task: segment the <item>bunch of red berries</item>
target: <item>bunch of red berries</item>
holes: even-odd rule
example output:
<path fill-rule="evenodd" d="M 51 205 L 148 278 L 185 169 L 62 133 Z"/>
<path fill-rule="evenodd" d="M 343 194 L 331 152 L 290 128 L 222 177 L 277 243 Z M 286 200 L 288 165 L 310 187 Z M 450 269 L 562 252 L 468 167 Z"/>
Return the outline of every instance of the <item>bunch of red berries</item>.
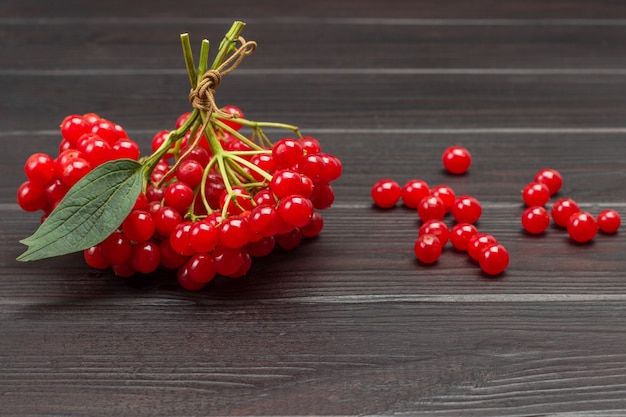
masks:
<path fill-rule="evenodd" d="M 66 117 L 62 122 L 60 127 L 62 138 L 59 148 L 59 154 L 54 157 L 45 153 L 35 153 L 27 159 L 24 168 L 27 179 L 17 190 L 17 202 L 23 210 L 30 212 L 42 210 L 44 214 L 42 220 L 52 211 L 65 195 L 69 189 L 94 168 L 108 161 L 124 158 L 138 160 L 140 152 L 139 146 L 131 139 L 120 125 L 100 117 L 94 113 L 90 113 L 83 115 L 72 114 Z"/>
<path fill-rule="evenodd" d="M 335 156 L 322 152 L 319 141 L 309 136 L 282 138 L 273 144 L 259 145 L 249 138 L 242 142 L 241 125 L 224 119 L 230 128 L 217 132 L 217 142 L 193 139 L 193 131 L 187 131 L 181 140 L 174 142 L 155 165 L 132 210 L 114 232 L 100 243 L 84 250 L 84 258 L 89 266 L 100 269 L 111 268 L 117 276 L 128 277 L 138 272 L 149 273 L 161 267 L 178 270 L 177 279 L 185 289 L 198 290 L 217 275 L 229 277 L 242 277 L 251 267 L 251 258 L 269 255 L 277 244 L 282 249 L 294 249 L 303 239 L 317 236 L 324 226 L 321 212 L 334 202 L 334 193 L 330 183 L 338 178 L 343 170 L 340 160 Z M 25 168 L 28 179 L 18 190 L 18 202 L 23 209 L 29 211 L 44 210 L 44 218 L 75 183 L 94 167 L 109 160 L 121 158 L 139 159 L 139 149 L 118 125 L 90 114 L 84 116 L 70 115 L 61 124 L 61 151 L 57 159 L 38 153 L 28 158 Z M 155 152 L 162 147 L 171 132 L 161 131 L 154 136 L 152 146 Z M 192 113 L 184 113 L 177 121 L 176 128 L 181 129 Z M 232 105 L 224 110 L 236 112 L 240 120 L 244 113 Z"/>
<path fill-rule="evenodd" d="M 525 231 L 531 234 L 543 234 L 550 224 L 551 220 L 558 226 L 566 229 L 571 239 L 579 243 L 585 243 L 594 239 L 599 230 L 607 234 L 612 234 L 617 232 L 621 224 L 621 219 L 617 211 L 610 209 L 601 210 L 596 219 L 589 211 L 581 210 L 578 204 L 572 198 L 559 198 L 552 206 L 549 213 L 545 207 L 553 196 L 561 189 L 563 181 L 561 174 L 554 169 L 546 168 L 538 171 L 535 175 L 534 180 L 526 185 L 522 191 L 522 198 L 527 207 L 521 215 L 521 224 Z"/>

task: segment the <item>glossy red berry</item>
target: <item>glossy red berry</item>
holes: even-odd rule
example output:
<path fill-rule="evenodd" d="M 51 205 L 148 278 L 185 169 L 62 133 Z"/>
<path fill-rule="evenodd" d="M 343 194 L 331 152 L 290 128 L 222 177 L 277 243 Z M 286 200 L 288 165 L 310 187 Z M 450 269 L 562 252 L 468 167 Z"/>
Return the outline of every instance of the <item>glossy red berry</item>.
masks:
<path fill-rule="evenodd" d="M 277 210 L 273 206 L 267 205 L 259 205 L 252 210 L 251 211 L 248 220 L 249 227 L 253 234 L 257 234 L 265 237 L 274 235 L 279 232 L 282 225 L 282 220 Z"/>
<path fill-rule="evenodd" d="M 403 186 L 401 190 L 401 196 L 403 204 L 407 207 L 416 209 L 422 199 L 430 194 L 430 188 L 426 181 L 419 179 L 414 179 L 406 182 Z"/>
<path fill-rule="evenodd" d="M 162 237 L 168 237 L 173 229 L 177 225 L 182 221 L 182 217 L 180 213 L 173 208 L 166 206 L 161 206 L 153 215 L 153 216 L 157 233 Z"/>
<path fill-rule="evenodd" d="M 213 261 L 210 254 L 200 253 L 194 255 L 188 260 L 186 265 L 188 270 L 189 278 L 200 283 L 206 283 L 212 280 L 216 275 L 215 267 L 213 265 Z"/>
<path fill-rule="evenodd" d="M 482 214 L 482 206 L 478 200 L 471 196 L 464 195 L 457 198 L 453 204 L 451 209 L 452 215 L 457 222 L 474 224 L 478 221 Z"/>
<path fill-rule="evenodd" d="M 555 224 L 562 227 L 567 227 L 568 219 L 574 214 L 580 211 L 578 204 L 573 200 L 569 198 L 563 198 L 556 201 L 553 205 L 551 209 L 551 216 Z"/>
<path fill-rule="evenodd" d="M 89 128 L 88 124 L 82 116 L 77 114 L 72 114 L 65 117 L 60 126 L 60 130 L 63 137 L 68 141 L 71 146 L 75 146 L 77 141 L 82 134 L 87 133 Z"/>
<path fill-rule="evenodd" d="M 34 183 L 38 183 L 43 185 L 49 182 L 55 175 L 55 163 L 53 158 L 47 154 L 43 153 L 35 153 L 26 160 L 24 167 L 25 174 L 30 181 Z"/>
<path fill-rule="evenodd" d="M 311 136 L 304 136 L 300 138 L 300 142 L 302 146 L 303 151 L 307 154 L 311 154 L 320 152 L 321 150 L 321 146 L 319 141 L 315 138 Z"/>
<path fill-rule="evenodd" d="M 435 236 L 438 238 L 443 248 L 445 247 L 449 239 L 450 232 L 448 227 L 443 221 L 439 220 L 430 220 L 423 223 L 420 227 L 418 232 L 418 236 L 427 234 Z"/>
<path fill-rule="evenodd" d="M 219 240 L 222 244 L 224 246 L 228 248 L 235 249 L 240 248 L 247 244 L 252 239 L 252 232 L 249 227 L 248 222 L 244 217 L 238 215 L 234 215 L 224 219 L 219 229 Z"/>
<path fill-rule="evenodd" d="M 97 269 L 101 269 L 103 270 L 109 267 L 111 265 L 103 258 L 100 247 L 101 246 L 97 245 L 84 250 L 83 253 L 86 264 L 93 268 Z"/>
<path fill-rule="evenodd" d="M 132 140 L 128 138 L 119 138 L 112 147 L 111 159 L 120 159 L 125 158 L 134 160 L 138 160 L 140 155 L 140 149 L 137 143 Z"/>
<path fill-rule="evenodd" d="M 567 226 L 567 231 L 572 240 L 581 243 L 585 243 L 591 241 L 596 235 L 598 230 L 598 226 L 596 221 L 590 213 L 583 211 L 574 214 L 569 218 Z"/>
<path fill-rule="evenodd" d="M 296 194 L 300 194 L 301 189 L 303 184 L 301 176 L 299 173 L 288 169 L 283 169 L 275 172 L 270 183 L 270 189 L 279 200 L 289 195 Z"/>
<path fill-rule="evenodd" d="M 80 157 L 77 157 L 70 160 L 63 168 L 61 175 L 61 179 L 67 186 L 71 187 L 91 171 L 91 167 L 89 163 L 84 159 Z"/>
<path fill-rule="evenodd" d="M 535 175 L 534 181 L 540 183 L 545 184 L 548 188 L 551 195 L 555 194 L 561 189 L 563 181 L 560 173 L 554 169 L 547 168 L 539 170 Z"/>
<path fill-rule="evenodd" d="M 169 241 L 170 245 L 174 251 L 186 256 L 192 256 L 195 252 L 194 248 L 191 246 L 190 237 L 190 231 L 193 223 L 189 221 L 182 221 L 173 228 L 169 236 Z"/>
<path fill-rule="evenodd" d="M 216 247 L 219 241 L 219 233 L 217 228 L 209 221 L 202 220 L 193 223 L 189 231 L 189 242 L 194 251 L 200 253 L 209 252 Z"/>
<path fill-rule="evenodd" d="M 334 191 L 331 185 L 327 183 L 318 183 L 313 185 L 314 187 L 310 199 L 316 209 L 321 210 L 328 208 L 333 204 L 335 197 Z"/>
<path fill-rule="evenodd" d="M 600 212 L 597 219 L 598 226 L 601 231 L 606 234 L 612 234 L 617 232 L 621 224 L 621 218 L 618 212 L 612 209 L 605 209 Z"/>
<path fill-rule="evenodd" d="M 192 279 L 189 273 L 189 269 L 186 262 L 178 268 L 177 275 L 177 280 L 180 286 L 184 289 L 190 291 L 197 291 L 203 288 L 207 284 L 205 283 L 196 281 Z"/>
<path fill-rule="evenodd" d="M 307 225 L 312 217 L 314 209 L 313 205 L 311 201 L 299 195 L 290 195 L 281 200 L 278 208 L 278 212 L 282 220 L 288 225 L 295 227 L 299 227 Z"/>
<path fill-rule="evenodd" d="M 479 258 L 479 264 L 482 271 L 489 275 L 495 276 L 503 273 L 507 268 L 510 261 L 510 257 L 508 251 L 503 245 L 497 244 L 492 244 L 483 249 Z"/>
<path fill-rule="evenodd" d="M 45 193 L 43 185 L 29 181 L 26 181 L 21 184 L 17 191 L 17 202 L 22 209 L 23 210 L 29 212 L 33 212 L 44 209 L 48 202 Z"/>
<path fill-rule="evenodd" d="M 439 239 L 434 235 L 429 234 L 425 234 L 418 237 L 414 245 L 414 252 L 417 259 L 421 262 L 425 264 L 432 264 L 438 260 L 442 253 L 443 246 Z"/>
<path fill-rule="evenodd" d="M 521 224 L 525 231 L 531 234 L 540 234 L 544 232 L 548 227 L 550 223 L 550 216 L 548 212 L 544 207 L 540 206 L 527 207 L 524 211 L 521 217 Z"/>
<path fill-rule="evenodd" d="M 295 167 L 300 162 L 303 155 L 303 150 L 301 142 L 297 139 L 291 138 L 283 138 L 276 142 L 272 148 L 272 156 L 275 164 L 278 169 L 289 169 Z M 320 157 L 319 165 L 323 165 L 323 162 Z"/>
<path fill-rule="evenodd" d="M 429 220 L 442 220 L 445 215 L 447 210 L 445 205 L 443 201 L 439 197 L 432 195 L 423 198 L 420 202 L 417 209 L 418 214 L 421 220 L 425 222 Z"/>
<path fill-rule="evenodd" d="M 453 246 L 458 250 L 467 251 L 470 238 L 479 232 L 473 224 L 465 223 L 456 223 L 453 227 L 450 233 L 449 239 Z"/>
<path fill-rule="evenodd" d="M 245 257 L 247 254 L 244 249 L 238 248 L 240 249 L 229 248 L 219 245 L 211 254 L 214 268 L 217 273 L 223 276 L 231 276 L 237 273 L 245 263 Z"/>
<path fill-rule="evenodd" d="M 313 214 L 308 224 L 304 226 L 299 228 L 301 233 L 305 237 L 312 238 L 318 236 L 321 232 L 323 228 L 324 224 L 324 220 L 321 214 L 317 211 L 313 213 Z"/>
<path fill-rule="evenodd" d="M 110 265 L 122 265 L 130 259 L 132 247 L 129 239 L 124 236 L 122 232 L 113 232 L 112 234 L 99 244 L 102 256 Z"/>
<path fill-rule="evenodd" d="M 267 236 L 253 242 L 249 242 L 246 246 L 246 249 L 251 256 L 257 257 L 261 257 L 269 255 L 273 250 L 275 246 L 275 240 L 273 236 Z"/>
<path fill-rule="evenodd" d="M 126 237 L 133 242 L 138 243 L 146 241 L 154 235 L 155 230 L 155 223 L 153 217 L 148 211 L 140 210 L 133 210 L 128 215 L 121 225 L 121 229 Z"/>
<path fill-rule="evenodd" d="M 550 198 L 550 191 L 546 185 L 541 183 L 536 182 L 532 182 L 527 184 L 522 191 L 522 196 L 524 203 L 528 206 L 545 206 Z"/>
<path fill-rule="evenodd" d="M 447 171 L 453 174 L 457 174 L 457 175 L 466 173 L 469 170 L 472 160 L 470 152 L 466 148 L 459 146 L 451 146 L 445 150 L 442 156 L 442 161 L 444 166 Z"/>
<path fill-rule="evenodd" d="M 130 258 L 130 263 L 135 271 L 146 274 L 150 273 L 156 270 L 160 264 L 161 258 L 161 254 L 158 243 L 151 241 L 146 241 L 144 242 L 133 245 Z"/>
<path fill-rule="evenodd" d="M 176 181 L 169 184 L 165 189 L 163 197 L 165 205 L 175 209 L 181 213 L 185 213 L 190 207 L 194 198 L 194 191 L 189 185 L 181 181 Z"/>
<path fill-rule="evenodd" d="M 378 181 L 374 184 L 371 190 L 371 196 L 374 202 L 379 208 L 388 209 L 394 207 L 401 197 L 401 187 L 397 182 L 391 179 L 386 178 Z"/>
<path fill-rule="evenodd" d="M 180 267 L 185 264 L 189 257 L 176 251 L 171 247 L 169 239 L 163 239 L 159 244 L 159 249 L 161 256 L 161 265 L 166 268 L 171 269 L 175 269 Z"/>
<path fill-rule="evenodd" d="M 303 235 L 298 228 L 292 228 L 289 232 L 282 233 L 275 235 L 275 241 L 277 245 L 281 248 L 285 250 L 292 250 L 298 247 L 302 240 Z"/>

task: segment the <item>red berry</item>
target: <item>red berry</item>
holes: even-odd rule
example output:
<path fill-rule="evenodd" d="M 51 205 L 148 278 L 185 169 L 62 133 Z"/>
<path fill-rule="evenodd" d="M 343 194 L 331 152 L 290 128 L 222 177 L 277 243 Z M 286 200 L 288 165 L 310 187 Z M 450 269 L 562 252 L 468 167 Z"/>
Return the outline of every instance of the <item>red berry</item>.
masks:
<path fill-rule="evenodd" d="M 170 131 L 166 130 L 161 130 L 154 135 L 152 140 L 151 143 L 151 148 L 153 152 L 156 152 L 167 139 L 170 133 Z"/>
<path fill-rule="evenodd" d="M 100 246 L 96 245 L 84 250 L 83 253 L 85 261 L 90 267 L 97 269 L 107 269 L 110 265 L 102 256 Z"/>
<path fill-rule="evenodd" d="M 434 219 L 437 220 L 442 220 L 445 215 L 447 210 L 442 200 L 438 197 L 433 195 L 429 195 L 421 200 L 418 206 L 417 211 L 420 218 L 423 222 Z"/>
<path fill-rule="evenodd" d="M 447 226 L 443 221 L 439 220 L 430 220 L 423 223 L 420 228 L 418 234 L 419 236 L 429 234 L 437 237 L 441 244 L 444 248 L 449 239 L 450 232 Z"/>
<path fill-rule="evenodd" d="M 177 225 L 182 221 L 182 217 L 180 213 L 176 210 L 170 207 L 166 206 L 161 206 L 153 215 L 156 231 L 163 237 L 168 237 L 173 229 Z"/>
<path fill-rule="evenodd" d="M 504 272 L 508 266 L 510 259 L 509 254 L 506 248 L 499 244 L 493 244 L 487 246 L 481 253 L 479 260 L 479 264 L 482 271 L 489 275 L 498 275 Z"/>
<path fill-rule="evenodd" d="M 311 154 L 320 152 L 321 150 L 321 146 L 319 141 L 315 138 L 311 136 L 303 136 L 300 140 L 300 142 L 304 152 L 307 154 Z"/>
<path fill-rule="evenodd" d="M 279 232 L 282 225 L 282 220 L 277 210 L 273 206 L 265 205 L 259 205 L 252 210 L 248 218 L 248 223 L 252 233 L 267 237 L 268 236 L 272 236 Z"/>
<path fill-rule="evenodd" d="M 193 255 L 195 251 L 190 242 L 190 230 L 192 226 L 192 222 L 188 221 L 182 221 L 173 228 L 169 236 L 169 242 L 172 249 L 182 255 L 189 256 Z"/>
<path fill-rule="evenodd" d="M 322 230 L 324 225 L 324 221 L 322 215 L 318 212 L 314 212 L 310 221 L 307 225 L 299 228 L 303 236 L 310 238 L 316 237 L 320 234 Z"/>
<path fill-rule="evenodd" d="M 171 269 L 175 269 L 180 267 L 186 263 L 188 257 L 175 251 L 170 244 L 169 239 L 163 239 L 159 244 L 159 249 L 161 256 L 161 265 L 166 268 Z"/>
<path fill-rule="evenodd" d="M 84 158 L 77 157 L 70 160 L 63 168 L 61 175 L 61 179 L 67 186 L 71 187 L 75 184 L 86 175 L 91 170 L 91 166 Z"/>
<path fill-rule="evenodd" d="M 483 233 L 477 233 L 468 239 L 468 253 L 471 258 L 478 261 L 480 260 L 482 251 L 487 247 L 494 244 L 498 243 L 495 237 L 489 234 Z"/>
<path fill-rule="evenodd" d="M 254 206 L 253 200 L 248 191 L 242 187 L 236 186 L 232 188 L 232 192 L 229 199 L 229 194 L 227 190 L 223 191 L 220 197 L 220 208 L 223 209 L 228 204 L 226 211 L 229 214 L 240 214 L 246 211 L 252 210 Z"/>
<path fill-rule="evenodd" d="M 116 143 L 119 138 L 117 132 L 116 125 L 112 122 L 105 119 L 101 119 L 94 124 L 91 128 L 90 132 L 98 136 L 106 141 L 112 146 Z"/>
<path fill-rule="evenodd" d="M 272 157 L 277 168 L 282 169 L 289 169 L 295 167 L 300 162 L 303 155 L 303 151 L 301 143 L 299 140 L 292 138 L 283 138 L 275 143 L 272 149 Z M 320 157 L 319 165 L 323 165 L 323 162 Z"/>
<path fill-rule="evenodd" d="M 465 223 L 457 223 L 451 230 L 449 238 L 452 244 L 457 250 L 466 251 L 468 250 L 468 244 L 471 237 L 478 233 L 477 228 L 473 224 Z"/>
<path fill-rule="evenodd" d="M 550 197 L 550 191 L 546 185 L 541 183 L 536 182 L 532 182 L 527 184 L 522 191 L 522 196 L 524 203 L 528 206 L 544 206 L 549 201 Z"/>
<path fill-rule="evenodd" d="M 219 227 L 219 240 L 222 244 L 224 246 L 228 248 L 235 249 L 240 248 L 247 244 L 252 239 L 252 232 L 249 227 L 248 222 L 244 217 L 237 215 L 233 215 L 225 219 Z"/>
<path fill-rule="evenodd" d="M 437 261 L 441 255 L 443 246 L 439 239 L 434 235 L 429 234 L 425 234 L 418 237 L 414 245 L 414 252 L 417 259 L 421 262 L 427 264 L 431 264 Z"/>
<path fill-rule="evenodd" d="M 192 112 L 184 112 L 186 113 L 182 113 L 177 119 L 175 123 L 175 128 L 178 128 L 182 126 L 187 120 L 190 117 L 191 113 Z"/>
<path fill-rule="evenodd" d="M 146 241 L 152 237 L 155 231 L 155 223 L 153 217 L 148 211 L 140 210 L 133 210 L 128 215 L 121 225 L 121 229 L 126 237 L 133 242 L 139 243 Z"/>
<path fill-rule="evenodd" d="M 299 195 L 290 195 L 281 200 L 278 208 L 278 212 L 283 221 L 290 226 L 299 227 L 304 226 L 309 223 L 312 217 L 314 209 L 313 205 L 311 201 Z"/>
<path fill-rule="evenodd" d="M 314 207 L 319 210 L 323 210 L 330 207 L 333 204 L 335 197 L 334 191 L 331 185 L 327 183 L 318 183 L 314 184 L 314 188 L 312 193 L 310 199 Z"/>
<path fill-rule="evenodd" d="M 275 172 L 270 183 L 270 189 L 279 200 L 289 195 L 296 194 L 300 194 L 303 182 L 300 174 L 294 171 L 287 169 L 285 169 Z"/>
<path fill-rule="evenodd" d="M 83 116 L 75 114 L 71 114 L 66 117 L 61 123 L 60 128 L 61 133 L 64 139 L 66 139 L 72 147 L 75 146 L 80 136 L 87 132 L 89 128 L 88 124 L 83 117 Z"/>
<path fill-rule="evenodd" d="M 395 206 L 401 197 L 401 187 L 396 181 L 386 178 L 378 181 L 374 184 L 371 190 L 371 196 L 375 204 L 381 208 L 388 209 Z"/>
<path fill-rule="evenodd" d="M 589 242 L 596 236 L 598 229 L 597 223 L 591 214 L 581 210 L 580 212 L 573 214 L 568 221 L 567 231 L 572 240 L 581 243 Z"/>
<path fill-rule="evenodd" d="M 220 245 L 211 254 L 214 268 L 217 273 L 223 276 L 231 276 L 237 273 L 245 263 L 245 257 L 248 253 L 242 248 L 237 249 L 229 248 Z"/>
<path fill-rule="evenodd" d="M 132 140 L 128 138 L 119 138 L 112 147 L 112 159 L 120 159 L 125 158 L 134 160 L 138 160 L 140 155 L 140 149 L 137 143 Z"/>
<path fill-rule="evenodd" d="M 113 155 L 112 145 L 100 137 L 93 135 L 86 135 L 86 140 L 80 139 L 77 148 L 81 153 L 86 161 L 90 164 L 91 167 L 95 167 L 112 159 Z"/>
<path fill-rule="evenodd" d="M 211 256 L 208 254 L 200 253 L 193 256 L 188 260 L 186 265 L 190 279 L 200 283 L 206 283 L 210 281 L 215 277 L 216 273 Z"/>
<path fill-rule="evenodd" d="M 610 209 L 605 209 L 599 213 L 597 220 L 598 225 L 600 230 L 604 233 L 608 234 L 612 234 L 617 232 L 621 224 L 621 218 L 617 211 Z"/>
<path fill-rule="evenodd" d="M 132 247 L 129 239 L 119 232 L 113 232 L 112 234 L 99 244 L 103 259 L 112 265 L 121 265 L 125 263 L 130 259 Z"/>
<path fill-rule="evenodd" d="M 24 166 L 24 170 L 27 177 L 31 182 L 38 183 L 43 185 L 49 182 L 55 175 L 55 163 L 52 157 L 44 153 L 35 153 L 27 159 Z"/>
<path fill-rule="evenodd" d="M 556 201 L 553 205 L 551 209 L 551 215 L 554 222 L 559 226 L 563 227 L 567 227 L 568 219 L 574 214 L 580 211 L 578 204 L 574 200 L 567 198 L 563 198 Z"/>
<path fill-rule="evenodd" d="M 444 166 L 447 171 L 453 174 L 463 174 L 467 172 L 471 164 L 471 155 L 469 151 L 463 147 L 459 146 L 452 146 L 445 150 L 442 156 L 442 161 Z"/>
<path fill-rule="evenodd" d="M 545 184 L 548 188 L 551 195 L 555 194 L 561 189 L 563 181 L 560 173 L 553 169 L 548 168 L 539 170 L 535 175 L 534 181 L 540 183 Z"/>
<path fill-rule="evenodd" d="M 181 163 L 178 167 L 176 171 L 176 176 L 179 181 L 186 183 L 189 187 L 193 188 L 201 183 L 204 171 L 204 168 L 199 162 L 192 159 L 187 159 Z"/>
<path fill-rule="evenodd" d="M 546 230 L 550 223 L 550 216 L 548 212 L 544 207 L 540 206 L 533 206 L 527 208 L 523 213 L 521 217 L 521 222 L 523 227 L 528 233 L 535 234 L 541 234 Z"/>
<path fill-rule="evenodd" d="M 403 204 L 408 207 L 416 209 L 422 199 L 430 194 L 430 188 L 427 183 L 423 180 L 419 179 L 410 180 L 404 184 L 401 190 L 401 196 Z"/>
<path fill-rule="evenodd" d="M 44 209 L 47 204 L 47 199 L 42 185 L 38 183 L 33 183 L 30 181 L 26 181 L 19 186 L 17 193 L 17 202 L 22 209 L 23 210 L 29 212 L 33 212 Z"/>
<path fill-rule="evenodd" d="M 147 241 L 133 245 L 131 253 L 130 263 L 135 271 L 142 273 L 147 274 L 156 270 L 160 264 L 161 258 L 161 254 L 158 243 L 152 241 Z"/>
<path fill-rule="evenodd" d="M 194 190 L 187 184 L 180 181 L 176 181 L 169 184 L 165 189 L 163 197 L 164 201 L 164 204 L 175 209 L 181 213 L 185 213 L 190 207 L 194 198 Z"/>
<path fill-rule="evenodd" d="M 460 223 L 468 223 L 473 224 L 478 221 L 482 214 L 482 207 L 479 201 L 473 197 L 464 195 L 457 198 L 452 206 L 451 212 L 455 220 Z"/>
<path fill-rule="evenodd" d="M 189 242 L 194 251 L 200 253 L 209 252 L 216 247 L 219 241 L 219 235 L 218 230 L 210 221 L 203 220 L 193 223 L 189 233 Z"/>

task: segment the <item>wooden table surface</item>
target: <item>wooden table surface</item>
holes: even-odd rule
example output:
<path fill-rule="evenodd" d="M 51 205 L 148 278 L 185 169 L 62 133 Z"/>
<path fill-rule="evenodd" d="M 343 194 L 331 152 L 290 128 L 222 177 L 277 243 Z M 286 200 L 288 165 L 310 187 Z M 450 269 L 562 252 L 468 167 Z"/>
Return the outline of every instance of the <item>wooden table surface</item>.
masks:
<path fill-rule="evenodd" d="M 0 2 L 0 126 L 4 162 L 0 167 L 0 416 L 373 415 L 504 416 L 626 416 L 626 239 L 623 234 L 599 235 L 592 244 L 573 244 L 562 229 L 550 227 L 545 235 L 533 237 L 522 232 L 519 217 L 524 208 L 519 192 L 540 167 L 560 170 L 565 184 L 557 197 L 571 197 L 592 214 L 609 207 L 626 214 L 626 3 L 608 0 L 508 1 L 319 1 L 158 2 L 7 0 Z M 20 211 L 15 199 L 25 159 L 34 152 L 57 153 L 60 121 L 68 114 L 94 112 L 123 125 L 147 154 L 153 133 L 171 127 L 177 116 L 188 110 L 188 84 L 178 34 L 188 32 L 195 49 L 203 37 L 217 43 L 235 19 L 246 21 L 245 38 L 258 41 L 258 50 L 220 84 L 217 102 L 238 104 L 250 119 L 290 122 L 321 141 L 323 148 L 341 158 L 345 173 L 335 184 L 336 201 L 324 214 L 325 227 L 319 239 L 254 262 L 247 277 L 237 280 L 218 278 L 199 293 L 179 289 L 171 270 L 140 279 L 123 279 L 85 266 L 80 253 L 26 264 L 14 260 L 25 249 L 18 241 L 35 231 L 40 215 Z M 402 182 L 415 178 L 451 186 L 459 194 L 472 194 L 484 204 L 478 230 L 495 235 L 510 251 L 511 265 L 501 277 L 489 278 L 464 254 L 447 247 L 436 266 L 418 265 L 412 253 L 419 223 L 415 212 L 400 206 L 386 211 L 373 208 L 369 188 L 383 176 Z M 475 157 L 466 176 L 445 175 L 439 158 L 449 145 L 464 145 Z"/>

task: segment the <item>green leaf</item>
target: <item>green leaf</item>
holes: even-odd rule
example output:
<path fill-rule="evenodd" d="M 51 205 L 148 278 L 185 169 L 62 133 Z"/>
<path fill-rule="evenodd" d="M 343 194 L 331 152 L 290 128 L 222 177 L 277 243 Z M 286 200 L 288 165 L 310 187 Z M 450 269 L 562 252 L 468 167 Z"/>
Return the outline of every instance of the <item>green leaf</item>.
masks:
<path fill-rule="evenodd" d="M 16 259 L 20 261 L 33 261 L 80 251 L 100 243 L 119 227 L 134 205 L 143 185 L 142 165 L 136 161 L 128 159 L 121 159 L 108 162 L 95 168 L 71 188 L 59 204 L 32 236 L 19 241 L 28 246 L 27 250 Z"/>

